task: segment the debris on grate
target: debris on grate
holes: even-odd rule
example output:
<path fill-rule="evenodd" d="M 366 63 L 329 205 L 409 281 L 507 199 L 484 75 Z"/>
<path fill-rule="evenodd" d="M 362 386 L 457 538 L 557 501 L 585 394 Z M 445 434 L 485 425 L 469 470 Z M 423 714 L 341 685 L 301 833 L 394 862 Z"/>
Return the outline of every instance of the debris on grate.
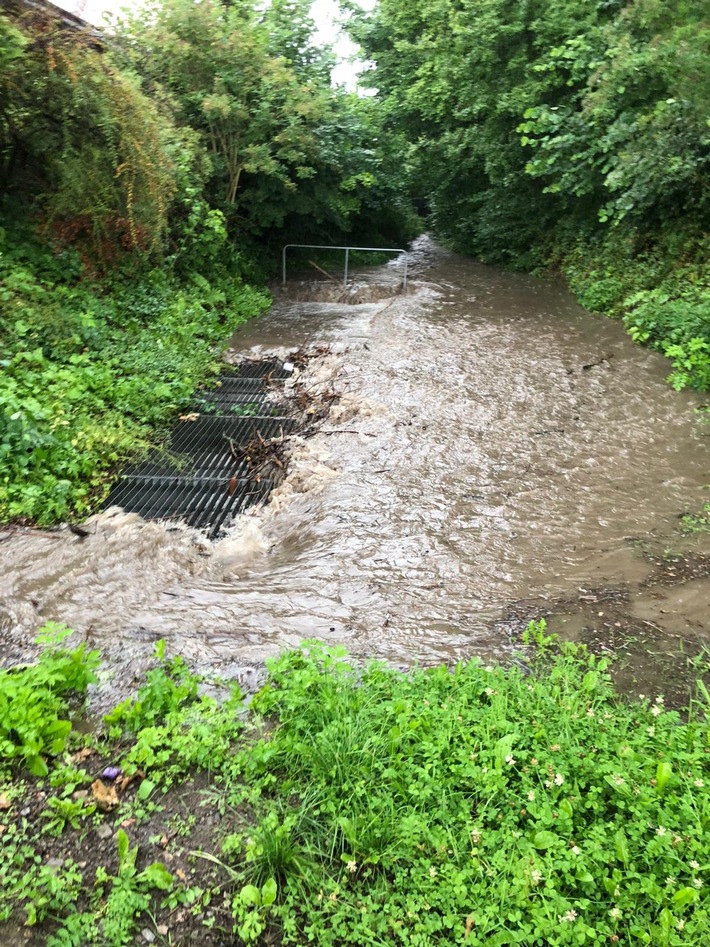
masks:
<path fill-rule="evenodd" d="M 285 437 L 315 418 L 306 409 L 307 397 L 297 389 L 290 403 L 283 395 L 284 383 L 293 376 L 294 364 L 271 359 L 259 361 L 244 361 L 222 375 L 214 388 L 198 392 L 191 410 L 182 415 L 172 430 L 168 449 L 154 450 L 142 461 L 127 467 L 111 490 L 103 508 L 119 506 L 146 519 L 180 520 L 193 527 L 207 530 L 210 538 L 215 539 L 235 516 L 254 504 L 265 500 L 286 474 Z M 294 407 L 304 419 L 294 417 Z"/>

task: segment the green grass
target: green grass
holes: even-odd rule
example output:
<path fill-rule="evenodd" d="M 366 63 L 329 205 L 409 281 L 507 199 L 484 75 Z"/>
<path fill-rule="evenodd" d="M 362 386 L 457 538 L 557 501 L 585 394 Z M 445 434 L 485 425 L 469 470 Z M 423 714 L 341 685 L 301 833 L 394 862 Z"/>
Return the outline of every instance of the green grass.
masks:
<path fill-rule="evenodd" d="M 570 646 L 528 676 L 516 668 L 484 668 L 479 662 L 401 675 L 379 664 L 355 674 L 344 655 L 314 646 L 308 653 L 291 653 L 272 664 L 270 682 L 256 700 L 257 708 L 281 721 L 273 735 L 242 755 L 245 790 L 260 818 L 239 849 L 231 839 L 246 880 L 259 884 L 276 877 L 281 893 L 273 913 L 283 927 L 285 944 L 311 939 L 321 944 L 391 944 L 562 945 L 582 943 L 703 944 L 710 940 L 705 888 L 710 810 L 706 708 L 693 703 L 687 723 L 665 708 L 662 697 L 629 704 L 617 699 L 606 673 L 606 662 Z"/>
<path fill-rule="evenodd" d="M 539 622 L 528 629 L 537 646 L 525 652 L 530 669 L 488 667 L 477 661 L 402 674 L 380 663 L 354 668 L 343 651 L 311 642 L 270 662 L 268 681 L 244 712 L 236 689 L 222 702 L 200 695 L 196 679 L 180 659 L 161 660 L 138 695 L 108 716 L 104 736 L 83 737 L 144 779 L 134 799 L 117 810 L 114 818 L 148 819 L 165 790 L 185 792 L 198 771 L 210 773 L 209 803 L 228 816 L 213 848 L 193 853 L 199 863 L 218 871 L 221 914 L 205 916 L 204 945 L 236 937 L 247 943 L 346 945 L 538 945 L 611 944 L 669 946 L 710 944 L 707 885 L 710 868 L 710 736 L 707 692 L 701 682 L 683 714 L 666 708 L 662 694 L 629 702 L 615 694 L 604 661 L 573 645 L 556 646 Z M 97 898 L 94 881 L 67 862 L 79 909 L 58 892 L 47 894 L 47 878 L 18 842 L 4 835 L 4 893 L 0 906 L 6 915 L 40 899 L 44 907 L 33 922 L 84 930 L 82 944 L 100 944 L 106 899 L 127 886 L 131 932 L 144 916 L 151 879 L 133 863 L 127 884 L 104 880 Z M 91 778 L 68 765 L 64 750 L 44 754 L 54 790 L 46 802 L 46 830 L 68 843 L 80 821 L 98 816 L 55 801 Z M 198 917 L 208 896 L 154 870 L 165 891 L 153 891 L 152 917 L 190 898 Z M 7 777 L 22 779 L 15 751 L 3 760 Z M 185 823 L 186 845 L 193 824 Z"/>

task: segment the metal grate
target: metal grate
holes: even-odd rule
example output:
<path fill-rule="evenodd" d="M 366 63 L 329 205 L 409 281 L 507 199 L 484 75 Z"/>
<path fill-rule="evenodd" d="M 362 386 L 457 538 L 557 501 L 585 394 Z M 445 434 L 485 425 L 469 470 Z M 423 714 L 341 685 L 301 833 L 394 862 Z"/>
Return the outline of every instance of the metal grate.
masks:
<path fill-rule="evenodd" d="M 294 418 L 283 414 L 283 406 L 273 399 L 274 383 L 289 378 L 291 373 L 277 360 L 244 362 L 235 369 L 221 376 L 216 388 L 198 392 L 194 407 L 194 419 L 183 419 L 173 427 L 168 450 L 151 452 L 142 462 L 126 467 L 107 498 L 104 508 L 117 505 L 146 519 L 181 520 L 191 526 L 207 530 L 210 538 L 215 538 L 232 518 L 253 504 L 264 500 L 277 484 L 276 476 L 256 476 L 243 453 L 244 449 L 255 440 L 281 437 L 293 431 L 297 426 Z"/>

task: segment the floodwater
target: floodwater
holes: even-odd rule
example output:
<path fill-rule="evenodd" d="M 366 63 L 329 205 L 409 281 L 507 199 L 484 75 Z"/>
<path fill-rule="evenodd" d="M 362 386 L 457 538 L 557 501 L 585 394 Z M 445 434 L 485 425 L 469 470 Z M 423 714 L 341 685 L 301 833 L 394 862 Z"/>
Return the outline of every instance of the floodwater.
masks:
<path fill-rule="evenodd" d="M 223 540 L 211 545 L 198 534 L 119 514 L 94 517 L 85 541 L 69 533 L 6 535 L 0 545 L 0 630 L 7 659 L 23 657 L 39 625 L 48 620 L 65 622 L 107 654 L 115 689 L 129 688 L 160 638 L 197 666 L 248 679 L 265 658 L 310 636 L 345 645 L 358 657 L 378 656 L 400 664 L 446 662 L 475 655 L 504 659 L 514 648 L 498 621 L 510 604 L 524 600 L 559 601 L 590 587 L 638 585 L 651 568 L 639 553 L 639 543 L 674 534 L 680 513 L 699 509 L 707 499 L 710 429 L 697 418 L 698 397 L 673 391 L 664 380 L 670 365 L 663 357 L 633 344 L 619 325 L 579 308 L 560 282 L 504 272 L 444 252 L 422 237 L 411 251 L 413 278 L 407 294 L 392 295 L 400 275 L 395 265 L 369 271 L 345 302 L 309 301 L 303 287 L 282 295 L 269 313 L 238 331 L 231 356 L 328 344 L 331 352 L 309 363 L 304 380 L 314 392 L 332 390 L 341 398 L 315 436 L 294 441 L 290 474 L 266 507 L 241 517 Z M 710 634 L 701 610 L 683 625 L 697 641 Z M 690 588 L 688 598 L 707 604 L 707 584 Z M 338 300 L 341 291 L 326 288 L 315 295 Z"/>

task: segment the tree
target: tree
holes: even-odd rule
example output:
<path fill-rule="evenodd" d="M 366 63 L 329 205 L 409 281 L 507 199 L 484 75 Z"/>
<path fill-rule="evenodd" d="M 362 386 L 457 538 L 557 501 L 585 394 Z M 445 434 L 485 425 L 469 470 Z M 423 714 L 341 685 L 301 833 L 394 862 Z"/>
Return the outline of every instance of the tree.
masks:
<path fill-rule="evenodd" d="M 168 0 L 147 9 L 128 24 L 134 61 L 154 86 L 161 86 L 170 93 L 179 120 L 197 131 L 210 156 L 212 166 L 206 194 L 213 205 L 223 210 L 232 229 L 257 233 L 280 222 L 287 210 L 290 196 L 298 191 L 299 183 L 313 176 L 318 153 L 317 127 L 326 119 L 329 105 L 329 86 L 299 76 L 295 65 L 274 50 L 275 36 L 268 19 L 260 16 L 256 4 L 247 0 L 227 6 L 211 0 L 196 5 L 189 0 Z M 292 43 L 301 45 L 302 37 L 295 35 Z M 288 47 L 283 34 L 278 42 Z"/>
<path fill-rule="evenodd" d="M 369 77 L 387 111 L 390 127 L 404 131 L 413 147 L 416 187 L 428 189 L 434 226 L 460 248 L 485 257 L 530 265 L 538 252 L 544 258 L 563 233 L 600 231 L 600 225 L 622 221 L 649 231 L 665 227 L 675 220 L 707 221 L 708 125 L 710 62 L 706 54 L 710 37 L 705 6 L 680 0 L 665 3 L 660 0 L 567 0 L 554 6 L 540 0 L 416 0 L 405 9 L 395 0 L 382 0 L 371 16 L 356 16 L 350 29 L 376 67 Z"/>
<path fill-rule="evenodd" d="M 109 52 L 100 47 L 93 36 L 66 28 L 51 14 L 37 14 L 11 24 L 5 17 L 0 22 L 2 69 L 0 73 L 0 166 L 6 193 L 19 199 L 36 212 L 59 243 L 77 243 L 93 265 L 104 265 L 123 249 L 159 252 L 167 230 L 168 210 L 177 186 L 171 153 L 177 130 L 143 93 L 137 75 L 117 67 Z"/>

